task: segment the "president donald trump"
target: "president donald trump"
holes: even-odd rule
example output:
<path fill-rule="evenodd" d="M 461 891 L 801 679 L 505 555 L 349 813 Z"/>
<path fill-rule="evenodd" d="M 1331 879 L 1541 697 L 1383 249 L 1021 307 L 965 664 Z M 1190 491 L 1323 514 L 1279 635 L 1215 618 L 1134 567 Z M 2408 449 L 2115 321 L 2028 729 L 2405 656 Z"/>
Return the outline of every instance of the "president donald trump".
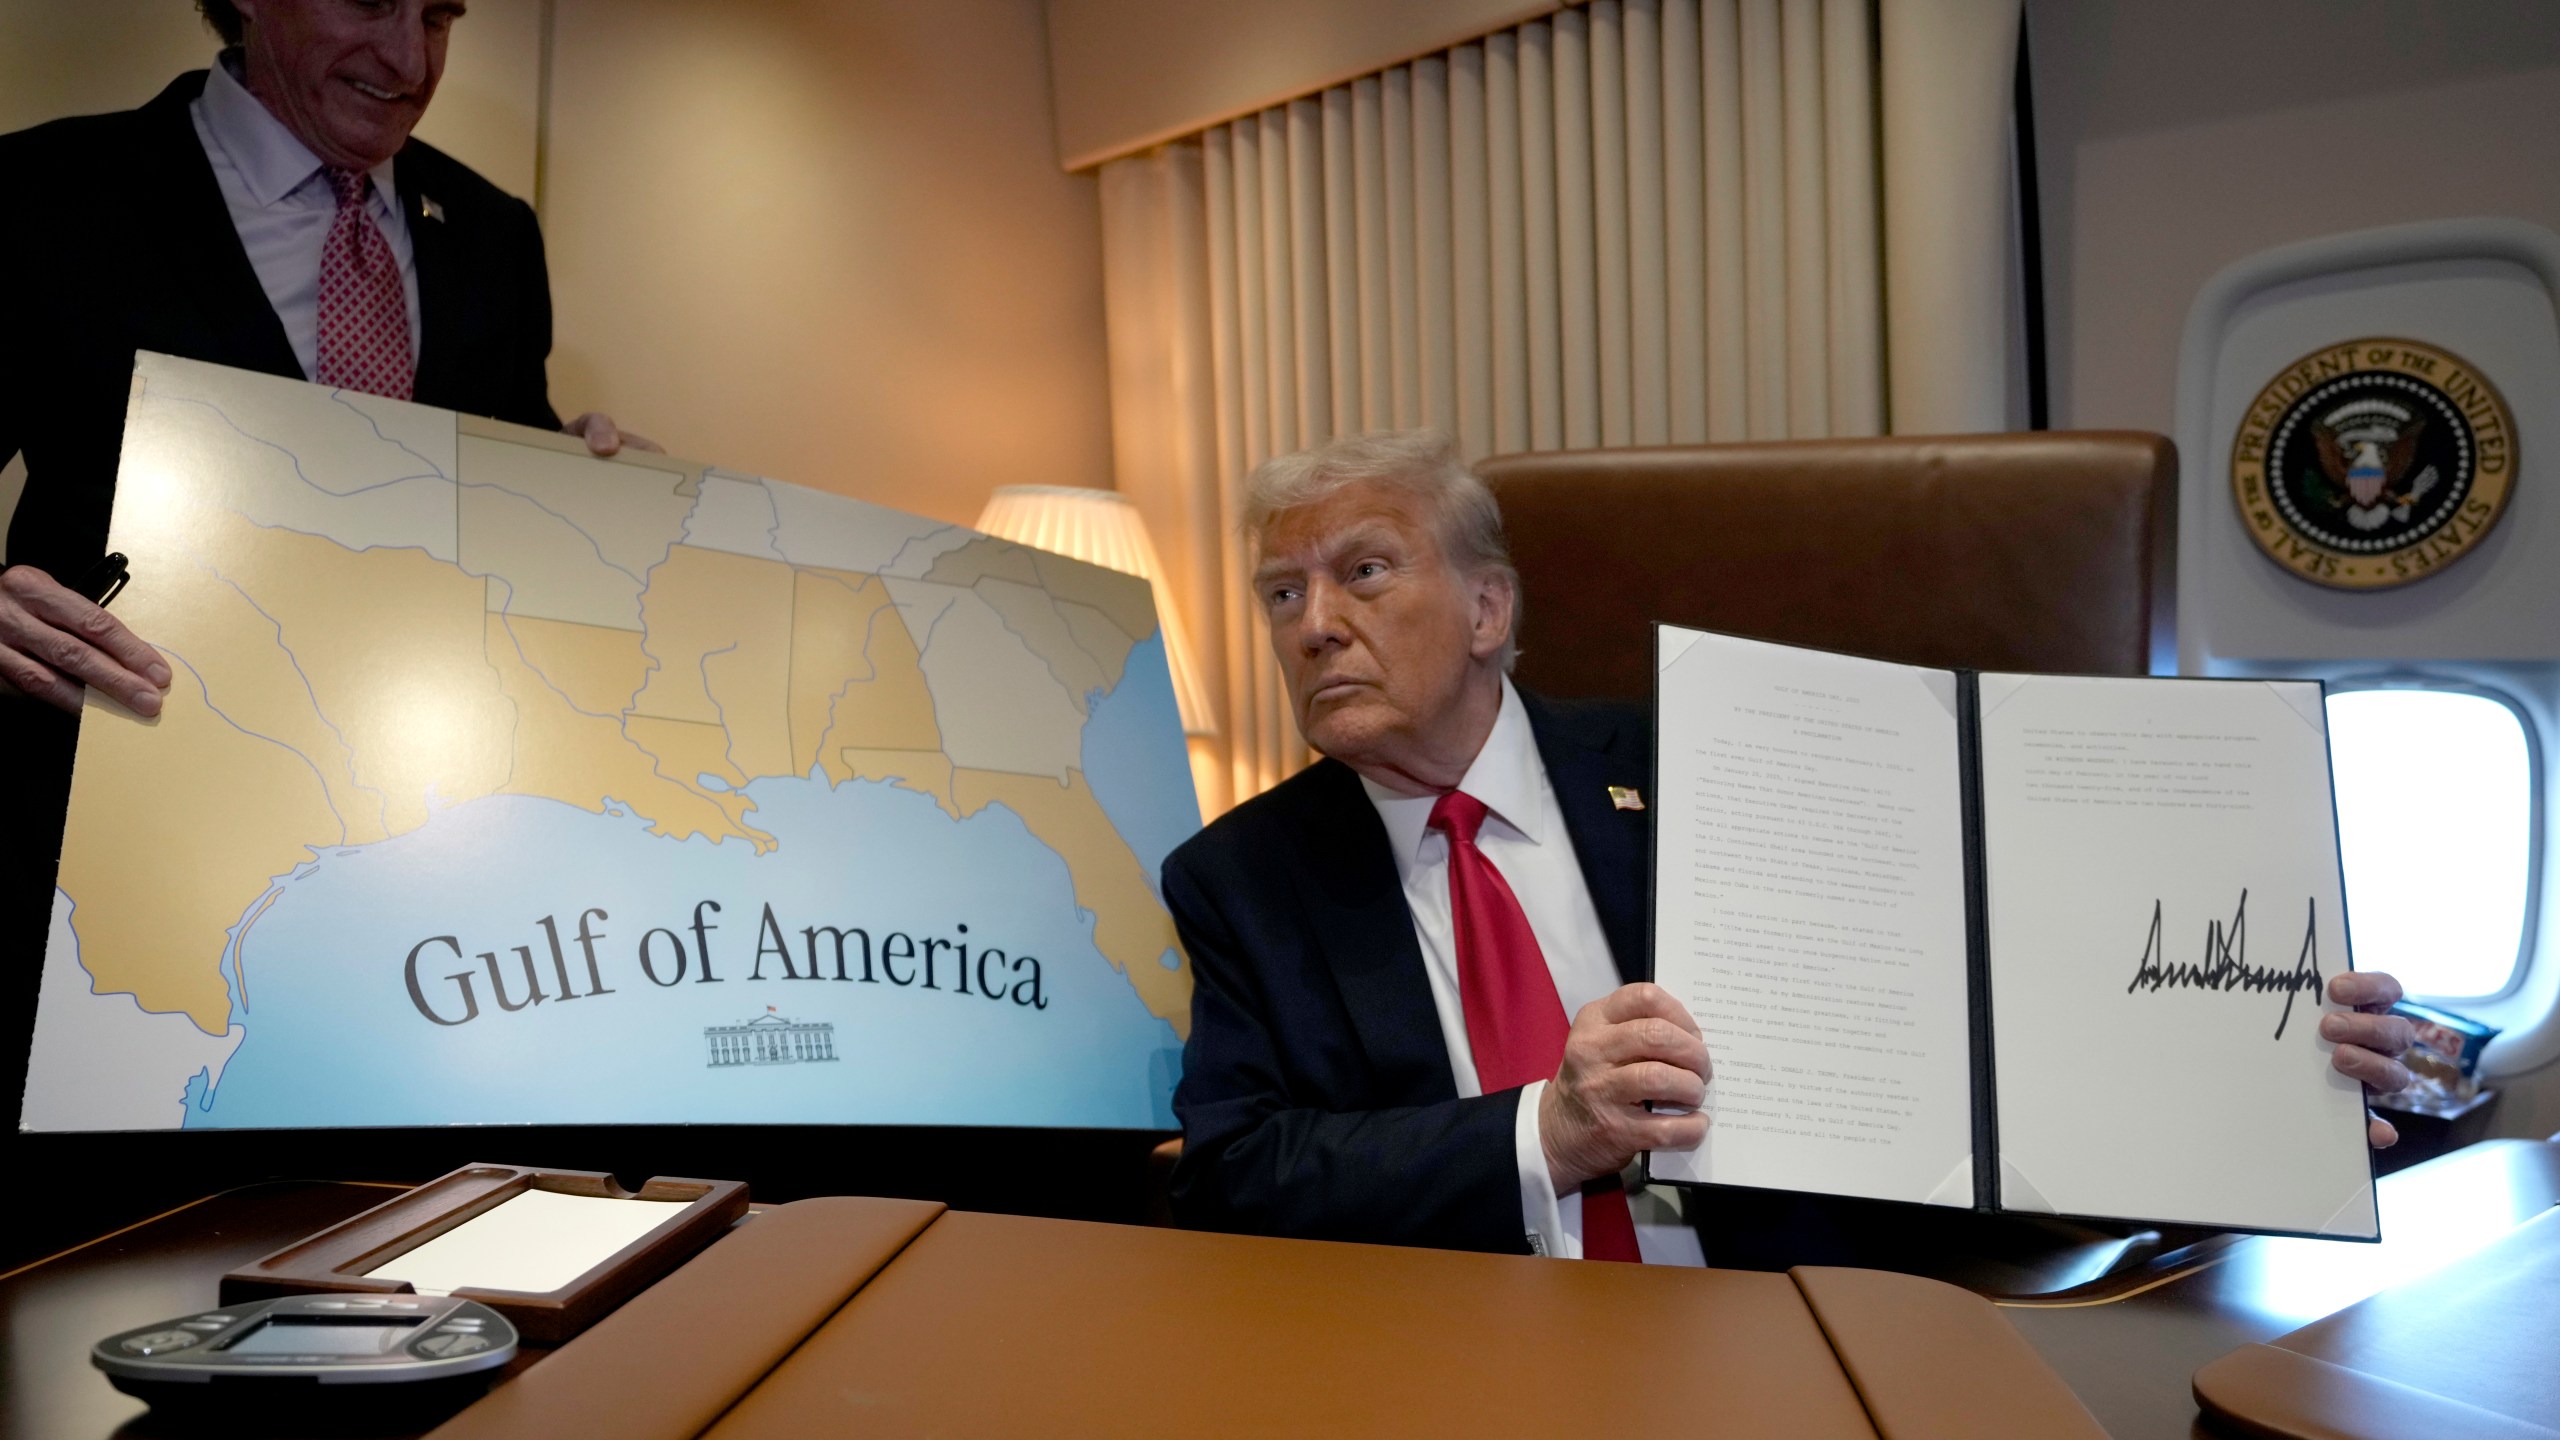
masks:
<path fill-rule="evenodd" d="M 1544 701 L 1508 679 L 1522 597 L 1493 497 L 1442 435 L 1406 432 L 1356 437 L 1266 462 L 1249 477 L 1245 527 L 1255 546 L 1254 586 L 1302 733 L 1325 759 L 1219 819 L 1167 859 L 1163 889 L 1195 971 L 1193 1026 L 1175 1104 L 1186 1142 L 1172 1185 L 1176 1218 L 1196 1228 L 1627 1261 L 1640 1258 L 1621 1173 L 1644 1150 L 1693 1148 L 1703 1140 L 1711 1059 L 1685 1006 L 1646 979 L 1648 812 L 1631 806 L 1651 775 L 1650 719 L 1640 706 Z M 2408 1022 L 2371 1012 L 2323 1017 L 2336 1069 L 2381 1089 L 2403 1084 Z M 2400 998 L 2388 975 L 2337 976 L 2330 998 L 2375 1013 Z"/>

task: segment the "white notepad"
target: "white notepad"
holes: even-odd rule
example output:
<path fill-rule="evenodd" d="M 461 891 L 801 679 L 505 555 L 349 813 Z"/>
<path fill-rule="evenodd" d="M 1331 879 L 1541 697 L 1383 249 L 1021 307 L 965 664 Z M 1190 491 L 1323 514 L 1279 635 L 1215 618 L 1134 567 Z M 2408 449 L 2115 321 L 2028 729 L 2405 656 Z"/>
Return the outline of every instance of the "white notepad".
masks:
<path fill-rule="evenodd" d="M 420 1294 L 445 1295 L 466 1287 L 538 1293 L 556 1291 L 654 1229 L 676 1218 L 690 1202 L 607 1198 L 528 1190 L 366 1273 L 366 1277 L 406 1281 Z"/>

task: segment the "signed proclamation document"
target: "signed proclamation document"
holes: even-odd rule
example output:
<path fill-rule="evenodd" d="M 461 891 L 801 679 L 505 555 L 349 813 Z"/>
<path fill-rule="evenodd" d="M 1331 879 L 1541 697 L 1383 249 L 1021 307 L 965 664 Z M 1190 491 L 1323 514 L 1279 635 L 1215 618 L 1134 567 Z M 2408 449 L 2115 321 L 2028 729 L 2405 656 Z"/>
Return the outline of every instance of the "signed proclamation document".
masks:
<path fill-rule="evenodd" d="M 1650 1156 L 1651 1178 L 2004 1210 L 2365 1239 L 2379 1238 L 2359 1087 L 2329 1069 L 2318 1027 L 2327 977 L 2350 967 L 2320 685 L 2310 682 L 2045 677 L 1928 669 L 1665 626 L 1658 628 L 1655 977 L 1691 1008 L 1714 1056 L 1708 1139 L 1696 1152 Z"/>

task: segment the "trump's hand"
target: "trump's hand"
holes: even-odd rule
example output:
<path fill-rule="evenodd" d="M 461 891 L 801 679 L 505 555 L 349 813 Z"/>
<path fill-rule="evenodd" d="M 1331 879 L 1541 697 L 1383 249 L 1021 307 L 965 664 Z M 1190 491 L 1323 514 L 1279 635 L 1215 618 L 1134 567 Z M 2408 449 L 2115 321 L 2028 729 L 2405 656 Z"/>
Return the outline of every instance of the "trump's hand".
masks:
<path fill-rule="evenodd" d="M 562 433 L 582 438 L 592 454 L 601 457 L 611 456 L 626 448 L 653 453 L 665 454 L 663 447 L 643 436 L 620 429 L 610 416 L 600 412 L 585 412 L 562 426 Z"/>
<path fill-rule="evenodd" d="M 2403 998 L 2403 988 L 2393 976 L 2382 972 L 2347 972 L 2332 977 L 2327 996 L 2334 1003 L 2350 1007 L 2352 1013 L 2329 1013 L 2320 1020 L 2320 1036 L 2335 1043 L 2330 1062 L 2334 1070 L 2362 1083 L 2368 1095 L 2393 1093 L 2411 1083 L 2410 1071 L 2396 1059 L 2414 1043 L 2415 1029 L 2409 1020 L 2386 1013 Z M 2396 1143 L 2397 1131 L 2387 1120 L 2368 1114 L 2368 1139 L 2374 1149 L 2386 1148 Z"/>
<path fill-rule="evenodd" d="M 84 686 L 98 688 L 140 716 L 157 716 L 172 673 L 162 657 L 108 612 L 34 566 L 17 565 L 0 572 L 0 689 L 13 689 L 75 714 L 81 709 Z"/>
<path fill-rule="evenodd" d="M 1541 1144 L 1558 1196 L 1569 1194 L 1589 1180 L 1616 1173 L 1641 1151 L 1694 1149 L 1704 1138 L 1708 1121 L 1702 1113 L 1656 1114 L 1645 1108 L 1648 1101 L 1692 1111 L 1703 1105 L 1711 1063 L 1697 1025 L 1681 1002 L 1655 984 L 1629 984 L 1584 1007 L 1573 1022 L 1556 1076 L 1543 1088 L 1538 1119 Z"/>

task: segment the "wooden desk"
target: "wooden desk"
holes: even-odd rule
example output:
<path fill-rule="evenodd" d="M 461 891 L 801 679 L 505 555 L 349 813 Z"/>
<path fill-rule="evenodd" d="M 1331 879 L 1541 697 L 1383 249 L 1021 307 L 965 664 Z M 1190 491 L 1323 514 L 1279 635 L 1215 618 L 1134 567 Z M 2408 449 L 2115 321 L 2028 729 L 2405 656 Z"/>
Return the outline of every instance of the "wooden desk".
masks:
<path fill-rule="evenodd" d="M 119 1434 L 141 1436 L 145 1404 L 114 1389 L 89 1362 L 88 1350 L 99 1339 L 123 1328 L 217 1306 L 220 1275 L 379 1203 L 398 1187 L 273 1181 L 216 1195 L 0 1276 L 0 1436 L 52 1440 Z"/>
<path fill-rule="evenodd" d="M 2560 1200 L 2560 1144 L 2496 1139 L 2382 1178 L 2378 1197 L 2384 1238 L 2379 1245 L 2251 1237 L 2216 1246 L 2162 1272 L 2035 1300 L 2002 1302 L 2002 1310 L 2118 1440 L 2151 1440 L 2218 1435 L 2201 1422 L 2189 1383 L 2193 1371 L 2242 1344 L 2266 1341 L 2469 1254 Z"/>
<path fill-rule="evenodd" d="M 1858 1440 L 1978 1435 L 2105 1440 L 2070 1390 L 1989 1303 L 1943 1283 L 1886 1272 L 1814 1267 L 1787 1274 L 1552 1262 L 1535 1258 L 1174 1231 L 978 1213 L 842 1196 L 783 1205 L 750 1223 L 440 1429 L 431 1440 L 512 1440 L 529 1435 L 592 1433 L 630 1440 L 792 1440 L 822 1434 L 1086 1437 L 1370 1437 L 1555 1435 L 1620 1417 L 1654 1416 L 1688 1436 Z"/>
<path fill-rule="evenodd" d="M 1986 1302 L 1937 1282 L 1872 1271 L 1710 1272 L 1204 1234 L 946 1210 L 928 1202 L 833 1197 L 778 1207 L 754 1219 L 564 1348 L 525 1361 L 439 1435 L 449 1440 L 588 1433 L 657 1440 L 847 1433 L 1404 1436 L 1454 1424 L 1470 1434 L 1548 1433 L 1614 1410 L 1692 1417 L 1693 1434 L 1862 1440 L 1951 1430 L 2104 1440 L 2062 1382 Z M 139 1410 L 86 1365 L 85 1342 L 125 1324 L 204 1306 L 221 1268 L 347 1213 L 378 1193 L 328 1186 L 282 1186 L 218 1197 L 0 1281 L 0 1311 L 9 1315 L 10 1434 L 172 1436 L 206 1433 Z M 1677 1364 L 1645 1358 L 1665 1335 L 1689 1347 Z"/>
<path fill-rule="evenodd" d="M 2560 1200 L 2560 1145 L 2504 1140 L 2479 1145 L 2382 1181 L 2383 1245 L 2244 1239 L 2192 1255 L 2186 1263 L 2122 1286 L 2122 1293 L 2079 1292 L 2002 1306 L 2006 1316 L 2119 1440 L 2204 1435 L 2188 1385 L 2193 1370 L 2240 1344 L 2268 1339 L 2457 1258 Z M 226 1192 L 0 1278 L 0 1437 L 146 1436 L 143 1405 L 112 1389 L 86 1361 L 88 1345 L 116 1329 L 213 1305 L 220 1273 L 379 1202 L 381 1186 L 281 1182 Z"/>

